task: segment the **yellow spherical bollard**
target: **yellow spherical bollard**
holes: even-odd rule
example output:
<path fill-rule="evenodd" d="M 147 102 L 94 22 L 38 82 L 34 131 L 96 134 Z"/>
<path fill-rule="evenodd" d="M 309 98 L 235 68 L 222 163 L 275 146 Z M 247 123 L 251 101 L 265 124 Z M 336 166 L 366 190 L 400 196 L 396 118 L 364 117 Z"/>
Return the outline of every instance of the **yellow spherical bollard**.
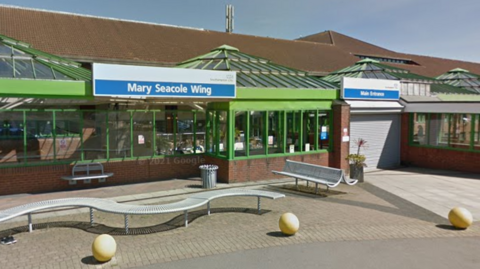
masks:
<path fill-rule="evenodd" d="M 454 207 L 449 213 L 448 218 L 450 222 L 453 226 L 457 228 L 464 229 L 468 228 L 472 223 L 473 219 L 472 215 L 467 209 L 459 207 Z"/>
<path fill-rule="evenodd" d="M 289 235 L 293 235 L 298 231 L 299 227 L 299 221 L 297 217 L 292 213 L 283 213 L 279 220 L 279 227 L 283 234 Z"/>
<path fill-rule="evenodd" d="M 115 255 L 116 251 L 116 243 L 113 237 L 107 234 L 102 234 L 102 235 L 97 236 L 92 245 L 92 252 L 95 259 L 100 262 L 104 262 L 108 261 Z"/>

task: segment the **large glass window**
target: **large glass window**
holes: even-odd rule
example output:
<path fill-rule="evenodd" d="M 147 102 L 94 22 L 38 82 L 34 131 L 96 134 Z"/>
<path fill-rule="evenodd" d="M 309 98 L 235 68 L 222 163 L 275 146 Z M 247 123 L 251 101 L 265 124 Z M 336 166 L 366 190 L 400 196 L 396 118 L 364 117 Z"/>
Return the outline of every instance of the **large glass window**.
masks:
<path fill-rule="evenodd" d="M 176 145 L 175 149 L 177 154 L 190 154 L 194 153 L 194 149 L 193 145 L 194 141 L 194 135 L 193 130 L 194 126 L 193 117 L 193 112 L 177 112 L 177 117 L 176 126 L 177 130 L 176 135 Z"/>
<path fill-rule="evenodd" d="M 156 155 L 174 155 L 174 143 L 173 122 L 172 124 L 173 118 L 173 113 L 169 112 L 155 112 L 155 124 L 156 132 L 155 136 L 156 146 Z"/>
<path fill-rule="evenodd" d="M 303 140 L 302 138 L 303 146 L 303 150 L 305 151 L 309 151 L 314 150 L 315 142 L 315 138 L 316 120 L 316 111 L 304 111 L 303 114 Z"/>
<path fill-rule="evenodd" d="M 228 142 L 227 144 L 228 138 L 228 120 L 227 115 L 228 115 L 227 111 L 219 111 L 218 113 L 217 111 L 218 117 L 218 134 L 217 134 L 219 138 L 218 146 L 219 154 L 223 156 L 227 156 L 228 148 Z"/>
<path fill-rule="evenodd" d="M 24 161 L 24 135 L 23 116 L 23 112 L 0 112 L 0 164 L 10 164 Z M 37 156 L 38 154 L 38 147 L 37 149 Z"/>
<path fill-rule="evenodd" d="M 428 125 L 428 131 L 429 129 L 428 138 L 428 145 L 433 146 L 437 146 L 444 147 L 448 146 L 448 124 L 449 126 L 448 114 L 430 114 Z"/>
<path fill-rule="evenodd" d="M 474 149 L 476 150 L 480 150 L 480 114 L 476 114 L 478 115 L 475 115 L 475 122 L 473 125 L 473 134 L 474 140 L 473 138 L 474 145 Z"/>
<path fill-rule="evenodd" d="M 412 138 L 412 143 L 420 145 L 426 145 L 438 147 L 457 148 L 467 150 L 480 150 L 480 120 L 478 115 L 461 113 L 450 114 L 430 113 L 414 113 L 411 118 L 412 122 L 412 128 L 411 132 Z"/>
<path fill-rule="evenodd" d="M 283 153 L 284 151 L 284 136 L 285 130 L 284 132 L 285 127 L 284 120 L 284 111 L 269 111 L 268 114 L 268 135 L 267 139 L 268 147 L 268 154 Z"/>
<path fill-rule="evenodd" d="M 28 134 L 27 145 L 27 162 L 46 161 L 53 161 L 55 149 L 53 133 L 54 127 L 53 116 L 53 112 L 27 111 L 26 114 L 26 126 Z"/>
<path fill-rule="evenodd" d="M 299 111 L 292 111 L 286 113 L 287 117 L 287 147 L 286 152 L 289 153 L 299 152 L 301 150 L 300 139 L 300 133 L 301 127 L 300 129 L 301 123 L 301 112 Z"/>
<path fill-rule="evenodd" d="M 148 156 L 154 156 L 153 145 L 154 136 L 153 129 L 153 112 L 142 111 L 140 112 L 133 112 L 132 116 L 133 126 L 133 154 L 135 157 Z"/>
<path fill-rule="evenodd" d="M 464 148 L 468 149 L 470 146 L 470 139 L 472 119 L 471 115 L 467 114 L 452 114 L 450 118 L 449 144 L 449 146 L 457 148 Z"/>
<path fill-rule="evenodd" d="M 108 137 L 109 145 L 108 158 L 126 158 L 130 157 L 131 141 L 133 139 L 131 135 L 131 112 L 117 111 L 119 112 L 108 112 L 108 122 L 109 132 Z M 101 149 L 106 151 L 106 149 Z"/>
<path fill-rule="evenodd" d="M 206 128 L 206 124 L 205 113 L 203 112 L 196 112 L 196 130 L 195 128 L 196 139 L 195 143 L 196 143 L 195 149 L 195 153 L 203 153 L 205 152 Z"/>
<path fill-rule="evenodd" d="M 251 111 L 250 114 L 250 121 L 249 144 L 249 155 L 265 155 L 265 147 L 266 143 L 265 138 L 265 112 Z"/>
<path fill-rule="evenodd" d="M 106 150 L 107 148 L 107 127 L 106 122 L 107 112 L 85 111 L 83 113 L 83 132 L 82 136 L 83 142 L 83 160 L 107 159 L 107 154 Z"/>
<path fill-rule="evenodd" d="M 55 156 L 57 160 L 76 160 L 81 159 L 81 114 L 77 111 L 69 112 L 59 111 L 55 111 Z"/>
<path fill-rule="evenodd" d="M 217 127 L 217 116 L 216 118 L 217 112 L 215 111 L 209 111 L 207 114 L 207 133 L 208 131 L 207 138 L 207 152 L 216 154 L 217 153 L 215 145 L 217 142 L 217 133 L 218 135 Z"/>
<path fill-rule="evenodd" d="M 426 116 L 428 116 L 424 113 L 415 113 L 414 115 L 413 128 L 413 136 L 412 138 L 414 143 L 419 143 L 417 144 L 424 145 L 426 142 L 425 138 L 426 136 Z"/>
<path fill-rule="evenodd" d="M 235 123 L 234 144 L 234 148 L 235 156 L 246 156 L 246 141 L 247 119 L 247 112 L 243 111 L 239 111 L 241 112 L 235 112 Z"/>
<path fill-rule="evenodd" d="M 324 111 L 318 111 L 318 149 L 329 149 L 330 129 L 330 115 L 328 112 Z"/>

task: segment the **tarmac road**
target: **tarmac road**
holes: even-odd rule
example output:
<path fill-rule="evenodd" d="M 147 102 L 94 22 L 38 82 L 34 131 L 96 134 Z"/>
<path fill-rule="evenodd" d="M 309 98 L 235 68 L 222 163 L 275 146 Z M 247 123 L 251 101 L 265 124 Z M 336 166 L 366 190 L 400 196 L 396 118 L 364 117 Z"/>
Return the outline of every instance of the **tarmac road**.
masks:
<path fill-rule="evenodd" d="M 295 268 L 336 268 L 349 269 L 370 268 L 374 269 L 397 268 L 433 268 L 437 269 L 446 268 L 459 268 L 463 269 L 474 268 L 480 268 L 480 237 L 467 237 L 463 238 L 408 239 L 359 241 L 323 242 L 257 249 L 183 260 L 149 266 L 141 268 L 206 268 L 213 269 L 260 268 L 264 269 Z"/>

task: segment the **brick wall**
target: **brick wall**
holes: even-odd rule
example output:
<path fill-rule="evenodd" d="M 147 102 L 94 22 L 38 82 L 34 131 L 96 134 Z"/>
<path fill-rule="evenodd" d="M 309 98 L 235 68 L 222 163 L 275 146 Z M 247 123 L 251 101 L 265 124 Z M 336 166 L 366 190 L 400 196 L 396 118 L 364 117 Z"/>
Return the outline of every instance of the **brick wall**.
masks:
<path fill-rule="evenodd" d="M 341 169 L 348 170 L 348 162 L 344 159 L 348 156 L 349 150 L 349 142 L 343 142 L 342 139 L 344 129 L 347 128 L 349 135 L 350 133 L 350 106 L 343 102 L 339 101 L 335 101 L 332 106 L 333 116 L 333 147 L 332 152 L 330 155 L 330 167 L 340 168 Z"/>
<path fill-rule="evenodd" d="M 282 171 L 286 160 L 286 159 L 320 165 L 329 166 L 329 153 L 318 153 L 316 154 L 309 154 L 301 155 L 263 158 L 259 159 L 239 160 L 223 160 L 208 156 L 205 157 L 206 163 L 219 165 L 219 169 L 217 175 L 217 180 L 220 182 L 229 183 L 240 182 L 255 181 L 279 178 L 285 177 L 276 175 L 271 172 L 273 170 Z"/>
<path fill-rule="evenodd" d="M 480 173 L 480 153 L 466 152 L 454 150 L 431 148 L 409 146 L 408 143 L 409 126 L 408 117 L 408 113 L 404 113 L 402 116 L 401 160 L 404 164 L 427 168 L 438 169 L 461 171 L 465 172 Z"/>
<path fill-rule="evenodd" d="M 160 159 L 121 161 L 103 163 L 105 172 L 113 172 L 114 176 L 107 179 L 106 183 L 98 183 L 98 180 L 94 180 L 89 184 L 85 184 L 81 180 L 75 185 L 69 185 L 69 182 L 60 178 L 63 176 L 70 175 L 72 170 L 73 165 L 56 165 L 29 167 L 24 167 L 0 169 L 0 195 L 16 194 L 21 193 L 35 193 L 75 189 L 80 189 L 101 186 L 107 186 L 130 183 L 135 183 L 178 178 L 200 177 L 199 165 L 205 162 L 204 156 L 183 156 L 181 157 L 168 157 Z"/>

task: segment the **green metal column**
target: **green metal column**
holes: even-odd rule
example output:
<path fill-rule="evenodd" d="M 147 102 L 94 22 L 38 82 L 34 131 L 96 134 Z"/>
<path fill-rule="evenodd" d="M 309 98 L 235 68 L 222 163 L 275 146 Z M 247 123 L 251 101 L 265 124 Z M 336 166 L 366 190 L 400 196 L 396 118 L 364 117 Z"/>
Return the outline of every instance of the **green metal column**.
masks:
<path fill-rule="evenodd" d="M 319 125 L 319 118 L 318 120 L 319 115 L 318 110 L 315 110 L 315 116 L 314 129 L 315 127 L 314 134 L 314 146 L 313 144 L 314 150 L 319 150 L 318 143 L 319 137 L 319 133 L 318 131 L 320 126 Z"/>
<path fill-rule="evenodd" d="M 264 148 L 264 154 L 267 155 L 268 155 L 268 145 L 269 147 L 268 140 L 269 123 L 268 120 L 268 112 L 266 111 L 262 113 L 264 113 L 264 117 L 263 118 L 265 123 L 264 126 L 262 141 Z"/>
<path fill-rule="evenodd" d="M 228 113 L 227 123 L 229 134 L 228 133 L 227 148 L 227 158 L 231 161 L 234 157 L 234 152 L 235 132 L 235 112 L 230 110 L 226 113 Z"/>
<path fill-rule="evenodd" d="M 54 152 L 53 159 L 55 163 L 57 161 L 56 142 L 56 111 L 52 111 L 53 120 L 53 124 L 52 128 L 53 128 L 52 132 L 53 142 L 53 154 Z"/>
<path fill-rule="evenodd" d="M 156 139 L 156 112 L 154 111 L 152 111 L 153 115 L 152 114 L 152 118 L 153 138 L 153 144 L 152 142 L 153 150 L 153 156 L 157 156 Z"/>
<path fill-rule="evenodd" d="M 250 113 L 251 112 L 248 111 L 244 112 L 246 116 L 246 133 L 244 134 L 245 140 L 245 154 L 248 158 L 249 154 L 250 146 L 249 140 L 250 142 Z"/>
<path fill-rule="evenodd" d="M 110 150 L 109 138 L 110 134 L 109 117 L 109 112 L 106 112 L 106 144 L 106 157 L 108 161 L 110 158 Z"/>
<path fill-rule="evenodd" d="M 23 163 L 25 164 L 28 162 L 27 157 L 27 145 L 28 147 L 27 138 L 27 134 L 28 130 L 27 129 L 26 112 L 24 109 L 23 114 L 23 143 L 24 147 L 23 151 L 24 157 Z"/>
<path fill-rule="evenodd" d="M 130 123 L 130 157 L 133 158 L 134 156 L 134 127 L 133 116 L 133 112 L 131 111 L 129 111 Z M 116 145 L 116 149 L 118 150 L 118 145 Z"/>
<path fill-rule="evenodd" d="M 192 148 L 193 146 L 193 152 L 195 155 L 196 151 L 196 141 L 197 135 L 196 133 L 197 121 L 196 119 L 197 111 L 192 111 L 193 115 L 193 140 L 192 144 L 193 142 Z"/>
<path fill-rule="evenodd" d="M 84 161 L 85 158 L 84 153 L 84 142 L 83 144 L 84 136 L 84 114 L 82 111 L 78 111 L 80 118 L 80 154 L 81 152 L 80 157 L 81 161 Z"/>

